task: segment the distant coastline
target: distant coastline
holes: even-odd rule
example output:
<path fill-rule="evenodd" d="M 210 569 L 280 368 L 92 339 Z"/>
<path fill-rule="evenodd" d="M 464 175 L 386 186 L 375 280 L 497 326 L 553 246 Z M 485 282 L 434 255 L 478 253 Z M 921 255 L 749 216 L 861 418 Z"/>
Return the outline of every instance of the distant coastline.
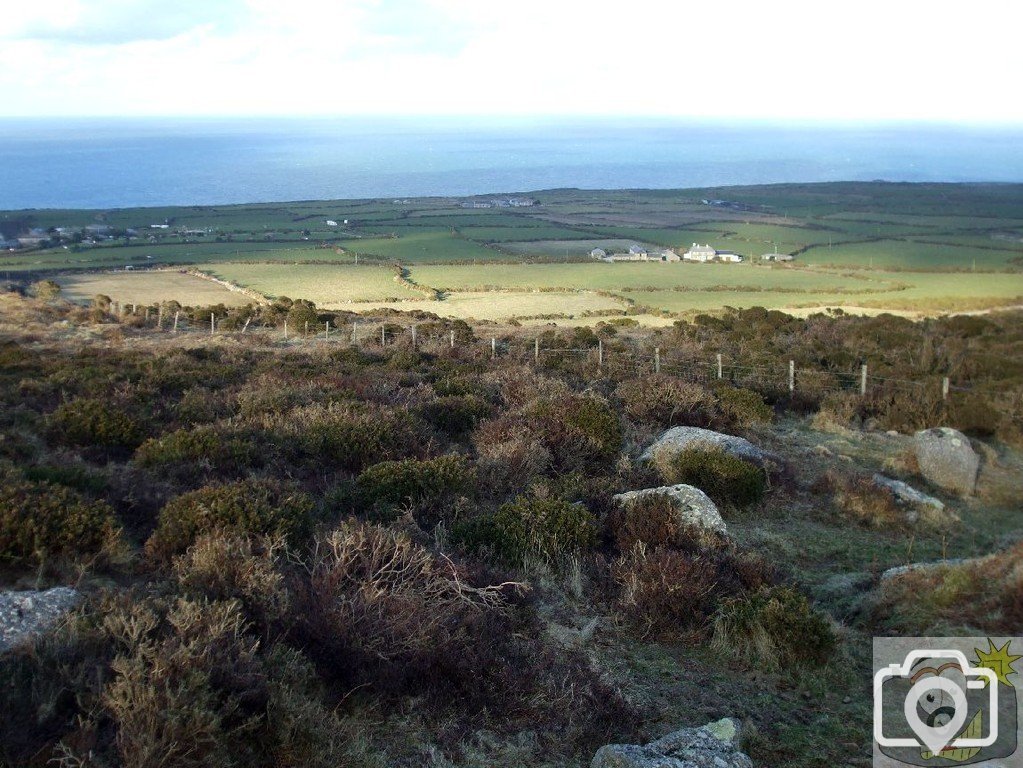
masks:
<path fill-rule="evenodd" d="M 671 189 L 737 185 L 834 181 L 1023 182 L 1023 128 L 797 125 L 679 121 L 659 119 L 554 120 L 268 119 L 6 119 L 0 119 L 0 209 L 129 207 L 171 205 L 211 205 L 298 200 L 471 195 L 552 188 L 621 189 Z"/>

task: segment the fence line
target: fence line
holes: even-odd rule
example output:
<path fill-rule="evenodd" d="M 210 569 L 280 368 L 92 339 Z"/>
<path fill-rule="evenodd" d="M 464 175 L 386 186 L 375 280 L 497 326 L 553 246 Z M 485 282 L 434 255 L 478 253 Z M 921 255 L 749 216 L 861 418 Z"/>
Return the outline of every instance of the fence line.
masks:
<path fill-rule="evenodd" d="M 800 366 L 793 360 L 781 359 L 774 365 L 760 361 L 731 361 L 720 352 L 707 359 L 681 358 L 670 348 L 655 347 L 642 352 L 606 345 L 602 339 L 593 347 L 544 347 L 539 337 L 490 337 L 467 340 L 451 329 L 424 334 L 416 325 L 404 326 L 394 323 L 352 323 L 347 330 L 341 325 L 302 323 L 297 333 L 285 320 L 282 328 L 261 328 L 251 332 L 247 321 L 242 328 L 222 328 L 223 320 L 210 313 L 208 330 L 203 331 L 197 319 L 175 311 L 171 327 L 164 327 L 162 311 L 157 315 L 154 328 L 147 311 L 143 319 L 134 305 L 115 306 L 115 315 L 142 318 L 143 327 L 159 332 L 216 335 L 275 334 L 287 345 L 308 343 L 382 349 L 404 345 L 413 350 L 445 351 L 472 351 L 478 358 L 497 362 L 509 360 L 549 367 L 566 358 L 578 363 L 590 364 L 594 379 L 606 375 L 644 375 L 660 373 L 696 382 L 723 381 L 740 387 L 771 386 L 790 393 L 858 391 L 863 396 L 886 390 L 911 390 L 919 395 L 934 386 L 946 402 L 954 394 L 975 391 L 968 383 L 952 384 L 948 376 L 916 380 L 873 374 L 865 363 L 856 371 L 840 371 Z M 1011 394 L 1015 392 L 998 392 L 984 390 L 989 394 Z"/>

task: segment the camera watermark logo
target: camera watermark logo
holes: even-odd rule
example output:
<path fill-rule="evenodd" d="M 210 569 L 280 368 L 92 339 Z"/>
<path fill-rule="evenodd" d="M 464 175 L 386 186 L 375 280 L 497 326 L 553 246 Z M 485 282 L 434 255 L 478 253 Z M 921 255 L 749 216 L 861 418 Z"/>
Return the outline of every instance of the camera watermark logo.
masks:
<path fill-rule="evenodd" d="M 1001 638 L 874 638 L 873 725 L 875 766 L 962 766 L 981 763 L 992 766 L 1023 766 L 1023 751 L 1018 751 L 1021 724 L 1016 688 L 1020 672 L 1012 665 L 1023 658 L 1023 639 L 1007 637 Z"/>

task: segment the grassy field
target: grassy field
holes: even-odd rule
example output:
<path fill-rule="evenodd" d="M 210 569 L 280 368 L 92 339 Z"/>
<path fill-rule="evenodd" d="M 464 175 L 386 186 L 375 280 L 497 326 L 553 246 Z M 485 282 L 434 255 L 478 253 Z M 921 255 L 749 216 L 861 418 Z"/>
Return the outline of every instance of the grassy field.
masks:
<path fill-rule="evenodd" d="M 100 224 L 113 228 L 103 243 L 11 252 L 0 255 L 0 276 L 115 269 L 126 266 L 196 264 L 267 294 L 309 298 L 328 305 L 419 296 L 393 282 L 389 265 L 400 261 L 419 284 L 460 294 L 494 290 L 493 302 L 472 316 L 546 313 L 547 300 L 521 298 L 530 308 L 518 310 L 511 296 L 531 297 L 534 290 L 628 292 L 628 299 L 666 312 L 757 304 L 782 307 L 819 303 L 913 309 L 973 308 L 1011 301 L 1023 293 L 1023 185 L 837 183 L 684 190 L 553 190 L 529 194 L 538 203 L 530 207 L 464 208 L 467 198 L 285 202 L 247 205 L 109 210 L 0 212 L 0 229 L 7 238 L 33 227 L 71 227 Z M 798 253 L 795 268 L 763 269 L 753 265 L 599 264 L 587 260 L 590 249 L 623 250 L 634 244 L 683 250 L 695 241 L 754 257 L 776 250 Z M 380 271 L 345 271 L 358 257 L 363 266 L 375 265 Z M 470 298 L 451 295 L 448 300 L 469 306 Z M 726 205 L 707 205 L 703 199 L 726 199 Z M 201 238 L 185 232 L 196 228 L 208 233 Z M 573 262 L 534 265 L 530 261 Z M 980 272 L 999 272 L 992 280 Z"/>
<path fill-rule="evenodd" d="M 384 307 L 406 311 L 416 309 L 431 312 L 443 317 L 485 320 L 501 320 L 520 317 L 551 316 L 564 316 L 579 317 L 585 312 L 628 309 L 624 301 L 587 291 L 567 292 L 538 292 L 511 291 L 507 292 L 468 292 L 451 294 L 441 301 L 419 300 L 415 301 L 324 304 L 325 309 L 345 309 L 357 311 L 378 309 Z"/>
<path fill-rule="evenodd" d="M 87 302 L 98 294 L 104 294 L 123 305 L 133 303 L 147 305 L 174 300 L 182 304 L 199 306 L 221 304 L 228 306 L 242 306 L 251 303 L 251 299 L 243 294 L 228 289 L 214 282 L 184 273 L 164 271 L 132 273 L 128 272 L 67 275 L 59 279 L 63 295 L 72 301 Z"/>
<path fill-rule="evenodd" d="M 257 291 L 271 297 L 285 296 L 310 300 L 319 305 L 338 305 L 358 301 L 381 301 L 391 299 L 421 298 L 421 296 L 395 281 L 394 270 L 390 267 L 367 265 L 273 264 L 215 263 L 199 266 L 203 270 L 221 278 Z"/>

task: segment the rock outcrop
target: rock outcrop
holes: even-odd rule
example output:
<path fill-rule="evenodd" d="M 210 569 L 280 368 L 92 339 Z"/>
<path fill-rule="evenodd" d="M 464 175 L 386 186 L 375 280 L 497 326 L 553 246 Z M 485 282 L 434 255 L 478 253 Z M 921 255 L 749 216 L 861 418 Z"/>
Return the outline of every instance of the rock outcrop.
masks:
<path fill-rule="evenodd" d="M 973 449 L 968 438 L 959 431 L 945 427 L 918 431 L 914 437 L 914 452 L 921 474 L 930 482 L 939 487 L 963 496 L 970 495 L 974 492 L 981 459 Z"/>
<path fill-rule="evenodd" d="M 691 449 L 719 449 L 744 460 L 763 466 L 768 463 L 781 464 L 781 458 L 756 446 L 744 438 L 697 427 L 683 427 L 669 429 L 639 457 L 641 461 L 649 461 L 664 454 L 670 455 Z"/>
<path fill-rule="evenodd" d="M 76 606 L 81 599 L 80 593 L 70 587 L 57 587 L 44 591 L 20 591 L 0 592 L 0 653 L 1 653 L 48 630 Z"/>
<path fill-rule="evenodd" d="M 614 496 L 613 500 L 620 505 L 627 506 L 635 503 L 641 499 L 656 495 L 664 496 L 670 499 L 676 520 L 682 527 L 693 527 L 723 538 L 728 536 L 727 527 L 716 506 L 702 490 L 688 484 L 678 484 L 625 492 Z"/>
<path fill-rule="evenodd" d="M 890 493 L 898 506 L 904 509 L 906 522 L 911 525 L 922 523 L 940 527 L 950 526 L 960 522 L 959 516 L 953 511 L 946 509 L 943 502 L 914 488 L 906 483 L 875 472 L 872 478 L 873 483 L 880 489 Z"/>
<path fill-rule="evenodd" d="M 684 728 L 642 746 L 618 744 L 605 745 L 598 750 L 591 763 L 591 768 L 752 768 L 753 764 L 750 758 L 739 750 L 739 742 L 741 731 L 739 724 L 729 717 L 698 728 Z"/>

